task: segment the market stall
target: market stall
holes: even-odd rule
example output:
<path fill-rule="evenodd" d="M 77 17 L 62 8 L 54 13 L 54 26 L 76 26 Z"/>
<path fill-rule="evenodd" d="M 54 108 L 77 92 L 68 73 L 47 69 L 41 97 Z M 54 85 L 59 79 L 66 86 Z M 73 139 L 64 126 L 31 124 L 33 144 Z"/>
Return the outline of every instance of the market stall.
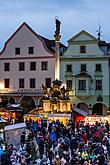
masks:
<path fill-rule="evenodd" d="M 85 122 L 85 123 L 89 123 L 91 125 L 97 123 L 95 122 L 101 123 L 105 123 L 107 120 L 109 123 L 109 116 L 88 116 L 84 118 Z"/>
<path fill-rule="evenodd" d="M 88 113 L 81 109 L 75 107 L 74 109 L 73 107 L 72 114 L 72 119 L 75 124 L 81 121 L 84 121 L 86 116 L 88 115 Z"/>
<path fill-rule="evenodd" d="M 67 125 L 68 122 L 71 118 L 71 114 L 48 114 L 47 118 L 47 122 L 50 123 L 50 122 L 59 120 L 61 122 L 65 125 Z"/>
<path fill-rule="evenodd" d="M 33 121 L 39 121 L 41 119 L 41 115 L 39 114 L 26 114 L 22 117 L 24 118 L 24 122 L 26 122 L 26 120 L 30 120 L 31 119 Z"/>
<path fill-rule="evenodd" d="M 4 131 L 4 128 L 7 122 L 8 121 L 4 120 L 1 116 L 0 118 L 0 138 L 3 139 L 4 139 L 4 133 L 3 135 Z"/>
<path fill-rule="evenodd" d="M 24 123 L 19 123 L 17 124 L 9 125 L 5 126 L 4 130 L 5 136 L 5 140 L 7 144 L 7 145 L 11 144 L 15 145 L 18 150 L 20 145 L 20 140 L 22 132 L 24 132 L 26 128 L 26 124 Z"/>

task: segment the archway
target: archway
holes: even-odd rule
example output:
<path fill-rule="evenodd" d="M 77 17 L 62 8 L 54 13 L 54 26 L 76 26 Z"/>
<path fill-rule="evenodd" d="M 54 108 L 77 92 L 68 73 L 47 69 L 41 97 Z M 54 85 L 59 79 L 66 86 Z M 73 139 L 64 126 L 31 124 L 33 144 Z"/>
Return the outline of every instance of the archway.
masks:
<path fill-rule="evenodd" d="M 82 103 L 78 103 L 76 107 L 88 113 L 89 113 L 89 108 L 87 104 L 83 102 Z"/>
<path fill-rule="evenodd" d="M 15 104 L 15 100 L 14 97 L 10 97 L 9 100 L 10 105 L 11 104 Z"/>
<path fill-rule="evenodd" d="M 107 115 L 107 108 L 105 104 L 101 103 L 96 103 L 92 108 L 92 115 Z"/>
<path fill-rule="evenodd" d="M 41 97 L 38 101 L 38 103 L 39 107 L 43 107 L 43 97 Z"/>
<path fill-rule="evenodd" d="M 35 104 L 35 103 L 34 99 L 30 96 L 25 96 L 21 99 L 20 104 L 23 108 L 25 111 L 25 113 L 29 113 L 28 112 L 36 107 Z"/>
<path fill-rule="evenodd" d="M 1 96 L 0 108 L 1 107 L 6 107 L 8 103 L 8 97 L 6 96 Z"/>

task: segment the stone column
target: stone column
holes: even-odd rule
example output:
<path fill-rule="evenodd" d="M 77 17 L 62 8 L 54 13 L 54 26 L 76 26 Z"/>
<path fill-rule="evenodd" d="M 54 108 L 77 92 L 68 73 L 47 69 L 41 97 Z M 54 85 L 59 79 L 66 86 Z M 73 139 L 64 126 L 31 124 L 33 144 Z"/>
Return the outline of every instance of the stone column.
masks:
<path fill-rule="evenodd" d="M 55 62 L 55 81 L 56 79 L 59 80 L 60 78 L 60 45 L 59 47 L 61 35 L 60 34 L 60 26 L 61 22 L 60 21 L 56 19 L 56 29 L 54 37 L 55 37 L 55 59 L 56 57 Z"/>

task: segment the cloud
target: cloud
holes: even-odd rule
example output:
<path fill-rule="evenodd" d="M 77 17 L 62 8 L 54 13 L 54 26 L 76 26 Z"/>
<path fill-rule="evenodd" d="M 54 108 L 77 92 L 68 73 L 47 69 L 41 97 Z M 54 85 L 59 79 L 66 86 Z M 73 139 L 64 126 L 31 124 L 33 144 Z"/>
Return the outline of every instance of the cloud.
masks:
<path fill-rule="evenodd" d="M 96 30 L 97 32 L 99 21 L 102 27 L 103 35 L 104 40 L 105 39 L 110 40 L 109 36 L 110 32 L 109 28 L 108 28 L 110 24 L 108 20 L 109 20 L 109 11 L 110 1 L 108 0 L 100 0 L 102 1 L 96 0 L 62 0 L 18 0 L 0 0 L 0 24 L 1 22 L 0 31 L 0 44 L 2 48 L 5 42 L 12 34 L 24 21 L 28 23 L 36 32 L 37 33 L 45 37 L 52 39 L 54 38 L 55 24 L 55 18 L 57 15 L 61 22 L 61 34 L 62 36 L 61 41 L 66 44 L 66 41 L 78 32 L 83 29 L 86 30 L 96 36 Z"/>

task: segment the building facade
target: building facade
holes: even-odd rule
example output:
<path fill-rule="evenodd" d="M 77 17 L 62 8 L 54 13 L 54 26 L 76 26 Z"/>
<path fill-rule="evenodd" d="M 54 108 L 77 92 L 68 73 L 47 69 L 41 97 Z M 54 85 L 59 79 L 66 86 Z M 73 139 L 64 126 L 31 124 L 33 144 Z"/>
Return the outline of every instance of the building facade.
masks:
<path fill-rule="evenodd" d="M 54 69 L 55 63 L 55 42 L 54 40 L 50 40 L 41 36 L 37 34 L 25 23 L 24 22 L 6 42 L 4 47 L 1 53 L 0 54 L 0 85 L 1 103 L 4 99 L 8 98 L 8 100 L 14 98 L 15 102 L 20 103 L 20 102 L 24 96 L 32 96 L 35 102 L 35 104 L 39 104 L 38 102 L 40 97 L 42 96 L 42 84 L 46 85 L 47 87 L 51 87 L 51 83 L 55 78 L 55 67 Z M 61 52 L 63 52 L 63 48 L 65 48 L 66 47 L 61 44 L 60 43 Z"/>
<path fill-rule="evenodd" d="M 66 85 L 70 90 L 70 95 L 73 108 L 74 107 L 79 108 L 85 111 L 89 114 L 98 115 L 106 115 L 109 113 L 110 101 L 110 65 L 109 60 L 110 56 L 109 49 L 109 44 L 104 41 L 101 41 L 97 39 L 86 31 L 82 30 L 82 31 L 75 35 L 75 36 L 68 40 L 68 48 L 60 58 L 61 64 L 61 79 Z"/>

